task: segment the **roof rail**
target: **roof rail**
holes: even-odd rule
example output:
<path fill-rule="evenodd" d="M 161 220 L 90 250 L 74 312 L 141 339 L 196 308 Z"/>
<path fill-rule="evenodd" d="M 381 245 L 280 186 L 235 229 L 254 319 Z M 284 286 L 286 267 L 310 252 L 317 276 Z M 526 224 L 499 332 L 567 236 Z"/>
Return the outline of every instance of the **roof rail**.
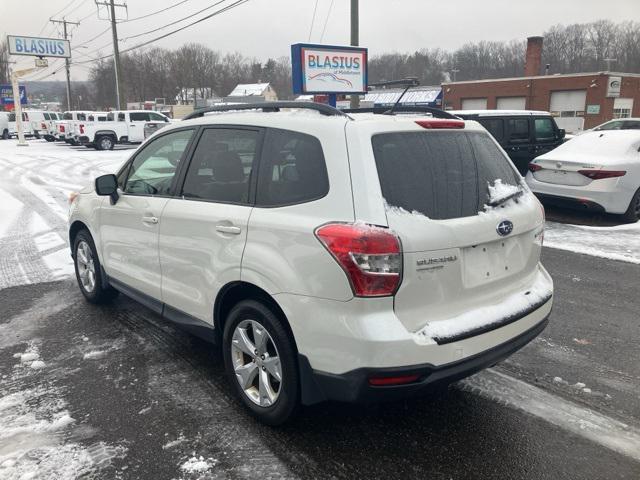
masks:
<path fill-rule="evenodd" d="M 392 109 L 388 107 L 359 108 L 357 109 L 344 109 L 343 112 L 348 113 L 368 113 L 392 115 L 396 113 L 430 113 L 434 118 L 451 119 L 460 119 L 460 118 L 446 111 L 437 108 L 421 106 L 401 106 L 399 105 Z"/>
<path fill-rule="evenodd" d="M 201 117 L 210 112 L 223 112 L 243 110 L 261 110 L 267 112 L 277 112 L 284 108 L 295 109 L 306 109 L 316 111 L 323 115 L 330 116 L 342 116 L 350 118 L 347 114 L 340 110 L 331 106 L 324 104 L 312 102 L 280 101 L 274 102 L 266 102 L 242 104 L 233 104 L 208 107 L 194 111 L 182 118 L 185 120 Z"/>

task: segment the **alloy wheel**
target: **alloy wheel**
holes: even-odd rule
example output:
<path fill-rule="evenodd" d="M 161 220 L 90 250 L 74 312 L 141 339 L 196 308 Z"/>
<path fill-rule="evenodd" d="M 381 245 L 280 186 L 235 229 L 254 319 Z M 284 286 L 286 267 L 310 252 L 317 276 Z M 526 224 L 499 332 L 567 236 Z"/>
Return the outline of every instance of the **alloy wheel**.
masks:
<path fill-rule="evenodd" d="M 91 248 L 86 241 L 81 241 L 78 245 L 76 253 L 76 262 L 79 279 L 83 289 L 88 293 L 94 292 L 96 281 L 95 265 Z"/>
<path fill-rule="evenodd" d="M 282 390 L 282 373 L 280 360 L 277 348 L 273 339 L 264 326 L 255 320 L 243 320 L 236 327 L 233 333 L 231 344 L 231 357 L 236 378 L 245 395 L 254 403 L 262 407 L 272 406 L 277 400 Z"/>

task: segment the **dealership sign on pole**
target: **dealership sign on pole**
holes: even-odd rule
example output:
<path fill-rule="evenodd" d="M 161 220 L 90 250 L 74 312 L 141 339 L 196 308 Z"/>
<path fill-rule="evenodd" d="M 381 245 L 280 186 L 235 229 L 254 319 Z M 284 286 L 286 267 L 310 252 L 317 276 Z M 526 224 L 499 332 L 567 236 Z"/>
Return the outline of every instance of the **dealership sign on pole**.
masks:
<path fill-rule="evenodd" d="M 335 103 L 335 94 L 363 94 L 367 92 L 367 48 L 310 44 L 295 44 L 291 46 L 292 56 L 292 70 L 293 92 L 297 94 L 330 94 L 331 103 Z"/>
<path fill-rule="evenodd" d="M 14 105 L 13 91 L 11 85 L 0 85 L 0 105 Z M 26 90 L 25 86 L 19 86 L 20 96 L 20 104 L 27 104 L 27 99 Z"/>
<path fill-rule="evenodd" d="M 19 55 L 45 57 L 70 58 L 71 54 L 70 42 L 67 40 L 51 38 L 33 37 L 8 35 L 7 37 L 10 55 Z"/>

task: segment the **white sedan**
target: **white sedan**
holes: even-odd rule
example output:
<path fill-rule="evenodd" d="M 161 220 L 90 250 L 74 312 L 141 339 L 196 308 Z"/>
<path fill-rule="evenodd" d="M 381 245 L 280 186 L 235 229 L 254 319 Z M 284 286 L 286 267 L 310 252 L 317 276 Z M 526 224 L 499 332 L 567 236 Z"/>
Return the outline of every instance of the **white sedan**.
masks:
<path fill-rule="evenodd" d="M 628 221 L 637 221 L 640 217 L 640 130 L 625 130 L 623 131 L 591 131 L 579 136 L 549 152 L 536 158 L 530 163 L 526 181 L 533 192 L 542 200 L 557 205 L 624 215 Z"/>

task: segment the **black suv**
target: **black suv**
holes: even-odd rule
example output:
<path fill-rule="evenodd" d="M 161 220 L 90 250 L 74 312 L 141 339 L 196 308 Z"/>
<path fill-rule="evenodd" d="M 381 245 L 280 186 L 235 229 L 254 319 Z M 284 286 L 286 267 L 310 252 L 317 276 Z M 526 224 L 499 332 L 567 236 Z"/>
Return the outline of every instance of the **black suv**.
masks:
<path fill-rule="evenodd" d="M 565 131 L 559 128 L 550 113 L 541 111 L 531 111 L 470 110 L 466 111 L 448 111 L 464 120 L 476 120 L 487 129 L 507 153 L 523 177 L 527 172 L 529 162 L 538 156 L 552 150 L 564 142 Z"/>

